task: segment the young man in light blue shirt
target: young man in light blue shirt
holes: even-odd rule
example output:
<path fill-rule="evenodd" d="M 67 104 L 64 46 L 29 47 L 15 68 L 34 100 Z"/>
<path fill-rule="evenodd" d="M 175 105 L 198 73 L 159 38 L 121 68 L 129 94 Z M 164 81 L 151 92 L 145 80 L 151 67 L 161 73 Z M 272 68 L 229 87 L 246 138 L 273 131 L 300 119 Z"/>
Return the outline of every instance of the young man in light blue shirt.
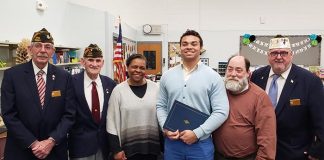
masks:
<path fill-rule="evenodd" d="M 223 81 L 219 74 L 204 64 L 200 63 L 200 52 L 203 46 L 203 41 L 199 33 L 193 30 L 188 30 L 180 37 L 180 46 L 182 61 L 183 63 L 171 69 L 165 73 L 163 75 L 160 82 L 160 91 L 157 106 L 157 114 L 160 126 L 163 126 L 174 101 L 176 100 L 188 105 L 210 115 L 208 119 L 196 129 L 180 131 L 178 130 L 174 132 L 164 129 L 163 130 L 165 137 L 165 146 L 164 159 L 167 160 L 202 160 L 213 160 L 214 152 L 214 148 L 211 137 L 211 133 L 221 125 L 228 118 L 229 106 L 227 96 Z"/>

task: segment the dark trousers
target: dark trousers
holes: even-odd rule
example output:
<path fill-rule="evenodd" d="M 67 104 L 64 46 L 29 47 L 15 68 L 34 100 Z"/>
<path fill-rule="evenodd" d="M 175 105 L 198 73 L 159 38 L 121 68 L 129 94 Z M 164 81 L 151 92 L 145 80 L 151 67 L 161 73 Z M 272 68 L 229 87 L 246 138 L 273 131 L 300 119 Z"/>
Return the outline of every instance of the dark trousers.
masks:
<path fill-rule="evenodd" d="M 215 152 L 214 160 L 255 160 L 256 156 L 256 153 L 251 154 L 247 156 L 241 158 L 231 157 L 226 157 L 220 153 L 216 151 Z"/>

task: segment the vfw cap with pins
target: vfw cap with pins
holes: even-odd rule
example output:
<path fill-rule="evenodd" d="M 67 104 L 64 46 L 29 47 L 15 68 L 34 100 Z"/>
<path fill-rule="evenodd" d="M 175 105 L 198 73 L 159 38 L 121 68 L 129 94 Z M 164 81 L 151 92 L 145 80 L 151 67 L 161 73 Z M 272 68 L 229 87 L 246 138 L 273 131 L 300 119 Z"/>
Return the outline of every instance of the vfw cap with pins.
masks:
<path fill-rule="evenodd" d="M 102 52 L 102 50 L 95 44 L 91 44 L 86 48 L 85 48 L 83 56 L 85 58 L 98 58 L 103 57 Z"/>
<path fill-rule="evenodd" d="M 280 37 L 278 38 L 274 38 L 270 40 L 269 49 L 291 49 L 290 43 L 288 38 L 284 37 Z"/>
<path fill-rule="evenodd" d="M 53 38 L 50 33 L 51 32 L 49 32 L 44 28 L 39 31 L 34 33 L 31 41 L 34 42 L 50 43 L 54 44 L 54 42 Z"/>

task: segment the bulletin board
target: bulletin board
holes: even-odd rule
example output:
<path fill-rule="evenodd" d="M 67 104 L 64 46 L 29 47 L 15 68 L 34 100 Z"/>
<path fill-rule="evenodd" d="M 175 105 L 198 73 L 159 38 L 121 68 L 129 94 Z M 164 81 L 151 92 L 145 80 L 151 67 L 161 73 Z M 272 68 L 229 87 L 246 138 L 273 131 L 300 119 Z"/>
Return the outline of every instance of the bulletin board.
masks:
<path fill-rule="evenodd" d="M 168 61 L 169 63 L 168 68 L 171 68 L 179 64 L 180 64 L 181 60 L 180 53 L 179 55 L 180 51 L 180 43 L 178 42 L 169 42 L 168 45 Z"/>
<path fill-rule="evenodd" d="M 298 65 L 313 66 L 319 66 L 320 64 L 321 48 L 321 42 L 316 45 L 311 45 L 311 40 L 309 35 L 294 35 L 286 36 L 284 37 L 288 37 L 290 41 L 291 46 L 293 53 L 293 63 Z M 270 39 L 274 38 L 274 36 L 255 35 L 255 40 L 252 42 L 248 44 L 243 44 L 243 36 L 240 36 L 240 55 L 242 55 L 249 59 L 251 61 L 251 65 L 267 65 L 268 63 L 267 55 L 268 51 L 269 43 Z"/>

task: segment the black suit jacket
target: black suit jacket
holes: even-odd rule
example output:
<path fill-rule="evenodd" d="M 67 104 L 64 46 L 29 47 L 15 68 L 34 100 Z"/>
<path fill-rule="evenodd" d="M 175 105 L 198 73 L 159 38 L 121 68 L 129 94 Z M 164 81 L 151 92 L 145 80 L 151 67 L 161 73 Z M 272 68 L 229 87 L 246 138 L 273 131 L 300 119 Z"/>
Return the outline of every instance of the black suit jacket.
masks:
<path fill-rule="evenodd" d="M 313 74 L 306 70 L 293 64 L 284 86 L 275 110 L 277 119 L 277 151 L 276 160 L 300 160 L 305 159 L 304 153 L 305 151 L 316 157 L 324 158 L 324 98 L 323 85 L 320 79 Z M 251 81 L 258 85 L 265 90 L 271 67 L 267 66 L 253 72 L 251 79 Z"/>
<path fill-rule="evenodd" d="M 108 104 L 109 98 L 113 89 L 117 84 L 111 79 L 105 76 L 99 75 L 102 83 L 104 95 L 104 99 L 103 108 L 101 116 L 100 124 L 97 124 L 92 117 L 92 115 L 85 97 L 84 90 L 84 72 L 78 73 L 80 74 L 73 75 L 73 83 L 75 94 L 77 97 L 77 107 L 76 122 L 73 127 L 69 135 L 69 156 L 73 158 L 77 158 L 86 157 L 94 154 L 98 151 L 99 147 L 103 153 L 104 158 L 108 158 L 109 151 L 106 127 L 106 120 Z"/>
<path fill-rule="evenodd" d="M 69 73 L 50 64 L 48 64 L 46 83 L 45 103 L 42 110 L 39 98 L 35 76 L 31 60 L 30 62 L 15 66 L 4 71 L 4 74 L 1 89 L 1 107 L 4 121 L 8 131 L 7 139 L 5 149 L 5 160 L 31 160 L 36 158 L 29 147 L 36 139 L 40 141 L 52 137 L 56 140 L 56 144 L 50 154 L 46 159 L 57 160 L 63 160 L 67 159 L 67 134 L 72 125 L 73 125 L 75 112 L 73 89 L 71 83 L 72 78 Z"/>

